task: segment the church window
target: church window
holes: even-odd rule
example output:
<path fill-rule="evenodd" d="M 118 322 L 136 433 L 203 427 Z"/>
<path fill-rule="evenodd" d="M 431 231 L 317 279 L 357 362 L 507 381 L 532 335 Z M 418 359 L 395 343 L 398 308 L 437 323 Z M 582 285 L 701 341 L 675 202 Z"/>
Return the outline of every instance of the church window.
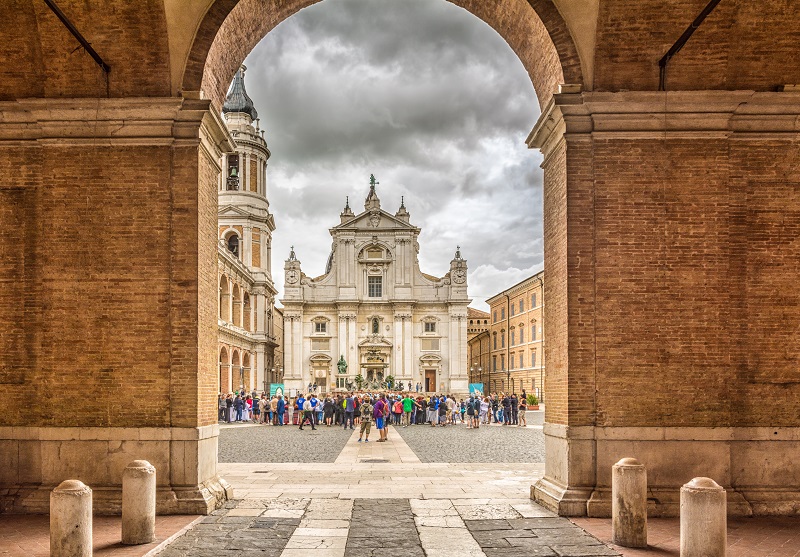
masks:
<path fill-rule="evenodd" d="M 425 322 L 424 325 L 424 332 L 429 333 L 435 333 L 436 331 L 436 323 L 434 322 Z"/>
<path fill-rule="evenodd" d="M 227 241 L 227 249 L 237 257 L 239 257 L 239 245 L 240 243 L 238 235 L 232 234 Z"/>
<path fill-rule="evenodd" d="M 327 323 L 323 321 L 322 322 L 318 321 L 319 322 L 315 322 L 315 333 L 326 333 L 327 331 Z"/>
<path fill-rule="evenodd" d="M 439 338 L 422 338 L 421 341 L 421 349 L 424 351 L 439 351 L 440 347 Z"/>
<path fill-rule="evenodd" d="M 375 277 L 371 276 L 368 279 L 368 296 L 372 298 L 378 298 L 382 297 L 382 277 L 378 276 Z"/>
<path fill-rule="evenodd" d="M 379 334 L 380 322 L 378 318 L 373 318 L 371 322 L 372 329 L 372 333 L 375 334 Z"/>
<path fill-rule="evenodd" d="M 367 250 L 367 258 L 370 259 L 379 259 L 383 257 L 383 250 L 378 248 L 371 248 Z"/>

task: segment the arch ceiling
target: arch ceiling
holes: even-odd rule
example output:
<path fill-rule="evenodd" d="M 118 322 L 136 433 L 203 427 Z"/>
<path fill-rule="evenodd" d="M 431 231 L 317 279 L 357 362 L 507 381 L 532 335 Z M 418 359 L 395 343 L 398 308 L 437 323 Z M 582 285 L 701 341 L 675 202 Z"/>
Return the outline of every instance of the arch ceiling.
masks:
<path fill-rule="evenodd" d="M 294 13 L 316 2 L 312 0 L 279 1 L 275 0 L 217 0 L 210 7 L 200 26 L 188 57 L 182 83 L 183 91 L 201 90 L 221 107 L 230 81 L 236 70 L 255 45 L 275 26 Z M 454 4 L 466 9 L 489 24 L 504 38 L 519 57 L 529 74 L 542 105 L 548 101 L 560 82 L 583 83 L 578 53 L 565 22 L 552 2 L 547 0 L 505 0 L 494 2 L 483 0 L 449 0 Z"/>

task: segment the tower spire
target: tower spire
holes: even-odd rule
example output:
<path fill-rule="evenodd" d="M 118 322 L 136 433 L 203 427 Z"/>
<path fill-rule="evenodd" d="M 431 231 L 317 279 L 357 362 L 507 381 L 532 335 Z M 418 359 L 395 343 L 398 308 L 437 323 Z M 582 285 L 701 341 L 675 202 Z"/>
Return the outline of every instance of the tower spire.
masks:
<path fill-rule="evenodd" d="M 253 122 L 259 118 L 253 102 L 246 92 L 244 82 L 244 75 L 247 67 L 243 65 L 236 72 L 222 109 L 223 114 L 236 113 L 243 113 L 248 115 Z"/>
<path fill-rule="evenodd" d="M 376 192 L 376 187 L 379 183 L 375 178 L 374 174 L 370 174 L 370 190 L 367 197 L 365 201 L 365 210 L 380 209 L 380 201 Z"/>

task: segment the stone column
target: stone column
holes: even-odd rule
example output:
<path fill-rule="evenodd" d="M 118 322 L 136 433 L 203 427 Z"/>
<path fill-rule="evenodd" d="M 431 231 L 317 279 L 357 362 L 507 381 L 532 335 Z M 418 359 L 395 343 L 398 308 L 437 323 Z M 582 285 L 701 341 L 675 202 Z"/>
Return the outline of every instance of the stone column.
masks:
<path fill-rule="evenodd" d="M 727 516 L 726 491 L 712 479 L 704 477 L 698 477 L 683 486 L 680 492 L 680 557 L 692 557 L 696 556 L 711 557 L 725 557 L 727 542 Z"/>
<path fill-rule="evenodd" d="M 50 493 L 50 557 L 91 557 L 93 552 L 92 541 L 92 490 L 79 480 L 65 480 Z"/>
<path fill-rule="evenodd" d="M 625 547 L 642 548 L 647 547 L 647 479 L 645 467 L 634 458 L 623 458 L 613 466 L 612 475 L 612 542 Z"/>
<path fill-rule="evenodd" d="M 155 540 L 156 490 L 156 468 L 145 460 L 137 460 L 130 463 L 125 469 L 123 475 L 122 492 L 122 543 L 128 545 L 146 544 Z"/>

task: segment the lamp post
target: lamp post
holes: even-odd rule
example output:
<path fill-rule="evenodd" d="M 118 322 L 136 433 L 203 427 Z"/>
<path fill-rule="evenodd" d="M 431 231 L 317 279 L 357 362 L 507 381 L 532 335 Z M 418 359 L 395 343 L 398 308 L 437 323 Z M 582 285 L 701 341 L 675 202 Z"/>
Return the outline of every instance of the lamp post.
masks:
<path fill-rule="evenodd" d="M 486 387 L 484 383 L 483 384 L 482 372 L 482 368 L 480 365 L 478 368 L 478 375 L 480 379 L 481 384 L 482 384 L 483 393 L 485 396 L 486 388 Z"/>

